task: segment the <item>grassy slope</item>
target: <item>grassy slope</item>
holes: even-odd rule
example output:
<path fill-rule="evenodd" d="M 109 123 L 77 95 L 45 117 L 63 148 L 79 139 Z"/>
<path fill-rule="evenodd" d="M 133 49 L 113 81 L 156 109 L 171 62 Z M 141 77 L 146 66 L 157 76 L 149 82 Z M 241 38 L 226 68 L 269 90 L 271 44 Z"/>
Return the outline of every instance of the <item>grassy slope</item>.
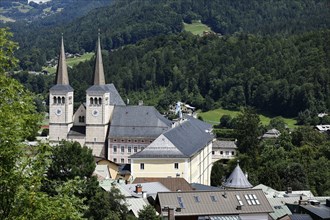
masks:
<path fill-rule="evenodd" d="M 184 30 L 185 30 L 194 34 L 195 35 L 202 35 L 204 31 L 208 31 L 211 32 L 210 26 L 209 28 L 207 25 L 203 24 L 199 21 L 193 21 L 195 22 L 191 22 L 193 23 L 191 24 L 184 23 Z"/>
<path fill-rule="evenodd" d="M 84 54 L 80 57 L 70 58 L 66 60 L 67 66 L 71 68 L 72 66 L 76 65 L 81 62 L 89 60 L 93 57 L 94 53 L 86 53 Z M 52 67 L 43 67 L 43 70 L 45 70 L 49 72 L 51 74 L 56 72 L 56 66 Z"/>
<path fill-rule="evenodd" d="M 241 112 L 237 111 L 234 111 L 222 109 L 217 109 L 215 110 L 210 110 L 212 111 L 198 113 L 198 116 L 201 116 L 203 119 L 205 121 L 212 124 L 219 124 L 220 118 L 224 115 L 229 115 L 233 117 L 235 117 Z M 291 118 L 283 118 L 284 122 L 289 126 L 287 127 L 291 128 L 291 129 L 296 127 L 296 120 Z M 261 122 L 264 125 L 268 125 L 271 119 L 271 117 L 268 117 L 263 115 L 259 115 Z"/>

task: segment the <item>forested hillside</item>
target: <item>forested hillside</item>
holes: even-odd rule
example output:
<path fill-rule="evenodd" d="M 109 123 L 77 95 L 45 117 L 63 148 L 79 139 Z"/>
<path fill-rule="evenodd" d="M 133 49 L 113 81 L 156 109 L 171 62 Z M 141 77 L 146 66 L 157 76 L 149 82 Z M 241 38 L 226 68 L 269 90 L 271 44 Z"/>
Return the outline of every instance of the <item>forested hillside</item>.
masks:
<path fill-rule="evenodd" d="M 36 24 L 14 23 L 10 25 L 15 35 L 15 40 L 21 45 L 17 55 L 21 61 L 21 68 L 26 69 L 34 69 L 55 56 L 58 46 L 57 40 L 62 32 L 66 38 L 67 52 L 92 51 L 95 45 L 97 28 L 101 30 L 104 48 L 108 50 L 127 44 L 135 43 L 139 40 L 159 35 L 182 32 L 182 21 L 190 22 L 194 19 L 200 20 L 209 25 L 216 32 L 220 34 L 231 34 L 239 32 L 267 35 L 285 35 L 304 32 L 329 27 L 328 5 L 327 1 L 311 0 L 288 1 L 284 0 L 276 1 L 268 0 L 260 2 L 239 0 L 235 1 L 227 0 L 198 1 L 186 0 L 161 0 L 157 1 L 147 0 L 141 1 L 137 0 L 127 1 L 115 0 L 110 6 L 96 9 L 84 16 L 78 17 L 84 13 L 74 13 L 78 9 L 71 6 L 53 20 L 48 18 Z M 60 21 L 67 21 L 69 17 L 79 18 L 70 23 Z M 47 27 L 52 20 L 56 23 L 51 28 Z"/>
<path fill-rule="evenodd" d="M 328 13 L 329 4 L 325 1 L 311 0 L 289 1 L 284 0 L 276 1 L 268 0 L 264 1 L 222 0 L 205 1 L 179 0 L 114 1 L 110 6 L 96 9 L 72 22 L 50 28 L 46 28 L 19 23 L 12 27 L 15 33 L 15 39 L 20 43 L 20 49 L 17 54 L 21 68 L 39 70 L 45 61 L 55 57 L 58 52 L 60 33 L 64 33 L 66 51 L 75 52 L 94 51 L 98 28 L 100 28 L 107 82 L 113 82 L 124 97 L 135 103 L 139 99 L 144 99 L 145 103 L 157 106 L 161 110 L 165 110 L 169 104 L 176 100 L 186 101 L 199 108 L 206 110 L 218 107 L 233 108 L 248 105 L 254 106 L 260 110 L 276 115 L 293 116 L 300 114 L 314 115 L 318 112 L 329 110 L 330 106 L 329 29 L 330 23 Z M 79 64 L 70 71 L 71 81 L 75 89 L 76 101 L 83 102 L 86 88 L 90 85 L 93 69 L 93 61 Z M 194 20 L 200 20 L 211 27 L 218 34 L 201 37 L 195 36 L 183 32 L 183 22 L 190 22 Z M 44 93 L 48 91 L 46 87 Z"/>
<path fill-rule="evenodd" d="M 106 78 L 108 82 L 113 82 L 123 94 L 129 94 L 135 91 L 151 91 L 150 104 L 158 105 L 159 109 L 164 109 L 175 100 L 180 100 L 190 103 L 198 108 L 206 110 L 221 106 L 228 108 L 236 108 L 247 105 L 253 106 L 276 115 L 295 116 L 300 112 L 308 109 L 312 112 L 316 113 L 330 108 L 330 71 L 329 67 L 330 53 L 329 47 L 330 43 L 330 31 L 317 31 L 319 32 L 308 33 L 286 37 L 261 36 L 241 33 L 233 36 L 220 37 L 213 35 L 200 38 L 187 33 L 176 35 L 163 36 L 149 39 L 113 52 L 104 54 Z M 84 101 L 84 92 L 91 82 L 93 62 L 78 65 L 71 73 L 71 81 L 76 88 L 77 100 Z"/>

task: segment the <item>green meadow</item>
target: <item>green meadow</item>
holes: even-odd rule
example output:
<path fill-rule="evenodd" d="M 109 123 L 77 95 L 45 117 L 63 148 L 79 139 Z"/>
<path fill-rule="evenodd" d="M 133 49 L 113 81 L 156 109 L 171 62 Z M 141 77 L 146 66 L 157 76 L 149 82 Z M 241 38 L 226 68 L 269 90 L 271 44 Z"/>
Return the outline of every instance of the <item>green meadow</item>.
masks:
<path fill-rule="evenodd" d="M 219 124 L 220 120 L 220 118 L 224 115 L 230 115 L 231 117 L 235 117 L 240 113 L 239 111 L 235 111 L 223 109 L 219 108 L 221 109 L 217 109 L 206 112 L 202 112 L 198 113 L 198 116 L 201 116 L 205 122 L 207 122 L 214 125 Z M 295 128 L 296 126 L 297 121 L 295 119 L 291 118 L 283 118 L 284 122 L 287 124 L 290 129 Z M 269 117 L 261 114 L 259 114 L 260 119 L 262 124 L 264 125 L 268 125 L 270 121 L 273 117 Z"/>
<path fill-rule="evenodd" d="M 86 61 L 91 59 L 94 55 L 94 53 L 86 53 L 84 54 L 80 57 L 70 58 L 66 59 L 66 62 L 68 67 L 71 68 L 75 65 L 79 64 L 78 63 Z M 54 67 L 43 67 L 43 70 L 45 70 L 49 72 L 51 74 L 56 72 L 56 66 L 52 66 Z"/>
<path fill-rule="evenodd" d="M 212 32 L 210 28 L 210 27 L 206 26 L 208 25 L 203 24 L 199 21 L 193 21 L 195 22 L 191 22 L 193 23 L 191 24 L 184 23 L 184 30 L 185 30 L 192 33 L 192 34 L 197 35 L 202 35 L 204 31 Z"/>

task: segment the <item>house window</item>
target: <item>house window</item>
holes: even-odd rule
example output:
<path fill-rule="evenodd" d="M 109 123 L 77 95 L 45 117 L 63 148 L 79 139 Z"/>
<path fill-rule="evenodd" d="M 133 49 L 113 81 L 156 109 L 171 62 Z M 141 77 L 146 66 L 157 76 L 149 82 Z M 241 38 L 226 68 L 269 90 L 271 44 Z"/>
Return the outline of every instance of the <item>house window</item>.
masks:
<path fill-rule="evenodd" d="M 178 163 L 174 163 L 174 168 L 177 169 L 179 168 L 179 164 Z"/>
<path fill-rule="evenodd" d="M 121 153 L 123 154 L 125 149 L 124 146 L 121 146 Z"/>
<path fill-rule="evenodd" d="M 140 170 L 144 170 L 144 163 L 140 163 Z"/>
<path fill-rule="evenodd" d="M 121 158 L 121 162 L 123 165 L 124 161 L 124 158 Z"/>
<path fill-rule="evenodd" d="M 113 160 L 116 164 L 117 161 L 117 158 L 113 158 Z"/>
<path fill-rule="evenodd" d="M 117 146 L 113 146 L 113 153 L 117 153 Z"/>
<path fill-rule="evenodd" d="M 212 155 L 216 154 L 215 153 L 215 151 L 212 151 Z"/>
<path fill-rule="evenodd" d="M 223 151 L 220 151 L 221 156 L 223 153 Z"/>
<path fill-rule="evenodd" d="M 131 154 L 131 146 L 128 146 L 128 153 Z"/>
<path fill-rule="evenodd" d="M 231 155 L 235 155 L 235 152 L 234 151 L 230 152 L 233 154 Z"/>
<path fill-rule="evenodd" d="M 131 162 L 131 159 L 128 159 L 128 164 L 132 163 Z"/>
<path fill-rule="evenodd" d="M 138 152 L 137 151 L 137 147 L 134 147 L 134 153 Z"/>
<path fill-rule="evenodd" d="M 85 122 L 85 116 L 79 116 L 79 122 L 81 123 Z"/>

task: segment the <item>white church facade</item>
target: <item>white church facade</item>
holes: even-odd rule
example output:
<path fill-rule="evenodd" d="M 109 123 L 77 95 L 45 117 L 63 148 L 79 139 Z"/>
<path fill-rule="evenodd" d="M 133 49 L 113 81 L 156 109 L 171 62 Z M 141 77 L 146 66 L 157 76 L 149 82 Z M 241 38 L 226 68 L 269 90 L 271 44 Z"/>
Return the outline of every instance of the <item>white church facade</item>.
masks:
<path fill-rule="evenodd" d="M 55 145 L 59 143 L 63 140 L 76 141 L 91 148 L 94 155 L 105 157 L 117 163 L 130 163 L 129 155 L 141 151 L 160 135 L 172 127 L 172 122 L 165 118 L 153 106 L 126 106 L 114 85 L 105 83 L 104 73 L 100 42 L 100 35 L 98 38 L 93 83 L 86 91 L 86 98 L 85 103 L 81 104 L 77 110 L 74 110 L 74 89 L 70 86 L 65 56 L 63 36 L 61 42 L 61 46 L 56 75 L 56 84 L 50 89 L 49 98 L 49 140 L 51 144 Z"/>

